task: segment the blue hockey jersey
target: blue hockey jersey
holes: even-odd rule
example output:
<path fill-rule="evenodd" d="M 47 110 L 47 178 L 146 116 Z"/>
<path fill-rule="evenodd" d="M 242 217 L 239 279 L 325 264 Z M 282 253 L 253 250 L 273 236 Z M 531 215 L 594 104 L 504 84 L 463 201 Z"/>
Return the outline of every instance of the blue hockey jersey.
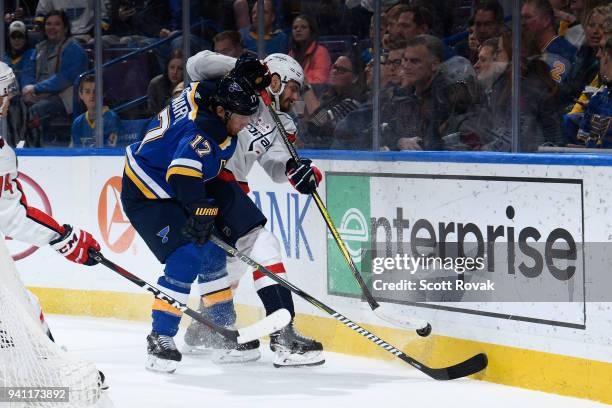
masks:
<path fill-rule="evenodd" d="M 612 148 L 612 100 L 609 87 L 603 86 L 599 91 L 592 96 L 586 108 L 584 115 L 581 120 L 577 136 L 580 141 L 584 142 L 586 147 L 597 148 Z"/>
<path fill-rule="evenodd" d="M 216 177 L 234 153 L 236 146 L 236 138 L 228 135 L 225 124 L 209 110 L 199 110 L 195 100 L 196 92 L 201 96 L 212 91 L 200 81 L 189 86 L 150 122 L 146 133 L 142 141 L 129 145 L 126 150 L 126 159 L 125 174 L 147 199 L 164 199 L 175 198 L 183 202 L 196 200 L 204 195 L 204 182 Z M 192 194 L 187 201 L 176 188 L 176 183 L 171 183 L 171 177 L 198 183 L 197 188 L 184 188 L 182 194 Z"/>

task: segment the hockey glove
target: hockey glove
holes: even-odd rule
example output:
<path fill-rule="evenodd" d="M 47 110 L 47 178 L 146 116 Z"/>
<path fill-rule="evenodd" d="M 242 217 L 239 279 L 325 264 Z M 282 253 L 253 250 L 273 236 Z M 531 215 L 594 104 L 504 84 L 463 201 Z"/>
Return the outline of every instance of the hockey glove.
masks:
<path fill-rule="evenodd" d="M 218 213 L 218 208 L 215 204 L 214 200 L 210 199 L 203 199 L 193 203 L 188 206 L 189 217 L 182 229 L 183 235 L 187 236 L 191 241 L 197 245 L 204 245 L 208 240 L 213 230 L 215 222 L 215 218 Z"/>
<path fill-rule="evenodd" d="M 235 77 L 243 77 L 249 82 L 254 90 L 259 92 L 259 91 L 263 90 L 269 86 L 271 82 L 271 75 L 267 66 L 251 55 L 245 53 L 237 60 L 235 66 L 229 74 Z"/>
<path fill-rule="evenodd" d="M 90 266 L 98 263 L 92 258 L 88 254 L 89 249 L 100 250 L 100 246 L 90 233 L 71 226 L 67 224 L 63 224 L 64 232 L 60 236 L 60 237 L 50 242 L 50 246 L 64 257 L 71 261 L 76 263 Z"/>
<path fill-rule="evenodd" d="M 322 174 L 318 168 L 314 165 L 312 165 L 312 161 L 308 159 L 300 159 L 298 163 L 294 159 L 289 159 L 286 164 L 286 174 L 290 182 L 297 191 L 303 194 L 310 194 L 314 192 L 322 179 Z"/>

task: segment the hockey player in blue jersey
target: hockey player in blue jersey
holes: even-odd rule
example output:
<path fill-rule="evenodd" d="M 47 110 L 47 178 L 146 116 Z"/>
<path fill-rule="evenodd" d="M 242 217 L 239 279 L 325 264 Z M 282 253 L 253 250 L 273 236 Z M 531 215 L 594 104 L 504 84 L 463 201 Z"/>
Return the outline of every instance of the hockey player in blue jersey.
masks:
<path fill-rule="evenodd" d="M 250 117 L 257 111 L 258 99 L 247 81 L 238 77 L 226 76 L 216 85 L 202 81 L 193 83 L 188 87 L 152 120 L 142 141 L 127 147 L 121 199 L 126 214 L 134 227 L 161 263 L 165 264 L 164 275 L 158 279 L 158 284 L 165 292 L 186 304 L 192 283 L 197 279 L 200 291 L 205 293 L 204 300 L 210 308 L 210 317 L 217 325 L 230 326 L 235 323 L 235 314 L 230 286 L 225 265 L 225 253 L 208 240 L 214 226 L 222 228 L 217 215 L 220 211 L 218 204 L 208 196 L 207 191 L 234 152 L 237 142 L 235 135 L 249 123 Z M 156 299 L 152 309 L 152 331 L 147 338 L 149 355 L 146 368 L 157 371 L 173 372 L 182 357 L 173 340 L 178 330 L 182 312 Z M 219 349 L 231 350 L 238 345 L 221 344 Z"/>

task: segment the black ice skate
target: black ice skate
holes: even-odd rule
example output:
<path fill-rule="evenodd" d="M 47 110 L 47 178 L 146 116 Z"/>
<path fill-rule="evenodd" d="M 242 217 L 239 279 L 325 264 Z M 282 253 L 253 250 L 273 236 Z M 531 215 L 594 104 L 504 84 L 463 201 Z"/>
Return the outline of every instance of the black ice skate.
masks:
<path fill-rule="evenodd" d="M 185 352 L 197 355 L 211 355 L 211 359 L 214 363 L 221 364 L 226 364 L 241 363 L 258 360 L 261 356 L 259 349 L 259 340 L 254 340 L 244 344 L 239 344 L 236 342 L 228 339 L 215 332 L 207 326 L 193 320 L 187 329 L 184 338 L 185 346 Z"/>
<path fill-rule="evenodd" d="M 303 366 L 314 366 L 323 364 L 325 361 L 322 353 L 323 347 L 321 343 L 313 339 L 303 336 L 294 329 L 293 322 L 284 328 L 270 335 L 270 347 L 275 353 L 274 367 Z"/>
<path fill-rule="evenodd" d="M 161 335 L 153 331 L 147 337 L 148 349 L 148 357 L 146 365 L 146 368 L 153 371 L 157 371 L 171 373 L 175 372 L 178 362 L 182 360 L 182 355 L 177 349 L 173 338 L 169 336 Z"/>

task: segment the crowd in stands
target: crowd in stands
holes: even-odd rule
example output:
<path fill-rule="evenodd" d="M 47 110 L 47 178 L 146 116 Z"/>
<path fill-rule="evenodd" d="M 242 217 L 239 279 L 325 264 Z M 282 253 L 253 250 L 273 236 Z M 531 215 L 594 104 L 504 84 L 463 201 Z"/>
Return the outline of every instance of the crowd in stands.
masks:
<path fill-rule="evenodd" d="M 381 0 L 380 61 L 374 61 L 374 6 L 372 0 L 262 0 L 265 54 L 289 53 L 304 69 L 305 83 L 292 111 L 299 124 L 299 147 L 322 149 L 372 149 L 374 65 L 379 64 L 380 150 L 447 150 L 510 151 L 512 146 L 513 59 L 512 0 Z M 520 151 L 533 152 L 546 147 L 612 147 L 612 106 L 609 89 L 612 85 L 612 5 L 610 0 L 521 0 L 520 95 Z M 182 2 L 167 0 L 104 0 L 101 9 L 104 61 L 144 50 L 104 70 L 104 147 L 124 146 L 140 138 L 139 129 L 184 88 L 183 67 L 188 56 L 183 55 L 182 35 L 189 32 L 191 54 L 207 48 L 236 58 L 245 52 L 258 53 L 259 4 L 254 0 L 206 0 L 190 2 L 191 27 L 182 31 Z M 89 147 L 95 145 L 95 80 L 93 76 L 94 22 L 94 0 L 5 1 L 6 53 L 3 59 L 14 68 L 21 90 L 9 108 L 7 141 L 28 147 L 57 146 Z"/>

